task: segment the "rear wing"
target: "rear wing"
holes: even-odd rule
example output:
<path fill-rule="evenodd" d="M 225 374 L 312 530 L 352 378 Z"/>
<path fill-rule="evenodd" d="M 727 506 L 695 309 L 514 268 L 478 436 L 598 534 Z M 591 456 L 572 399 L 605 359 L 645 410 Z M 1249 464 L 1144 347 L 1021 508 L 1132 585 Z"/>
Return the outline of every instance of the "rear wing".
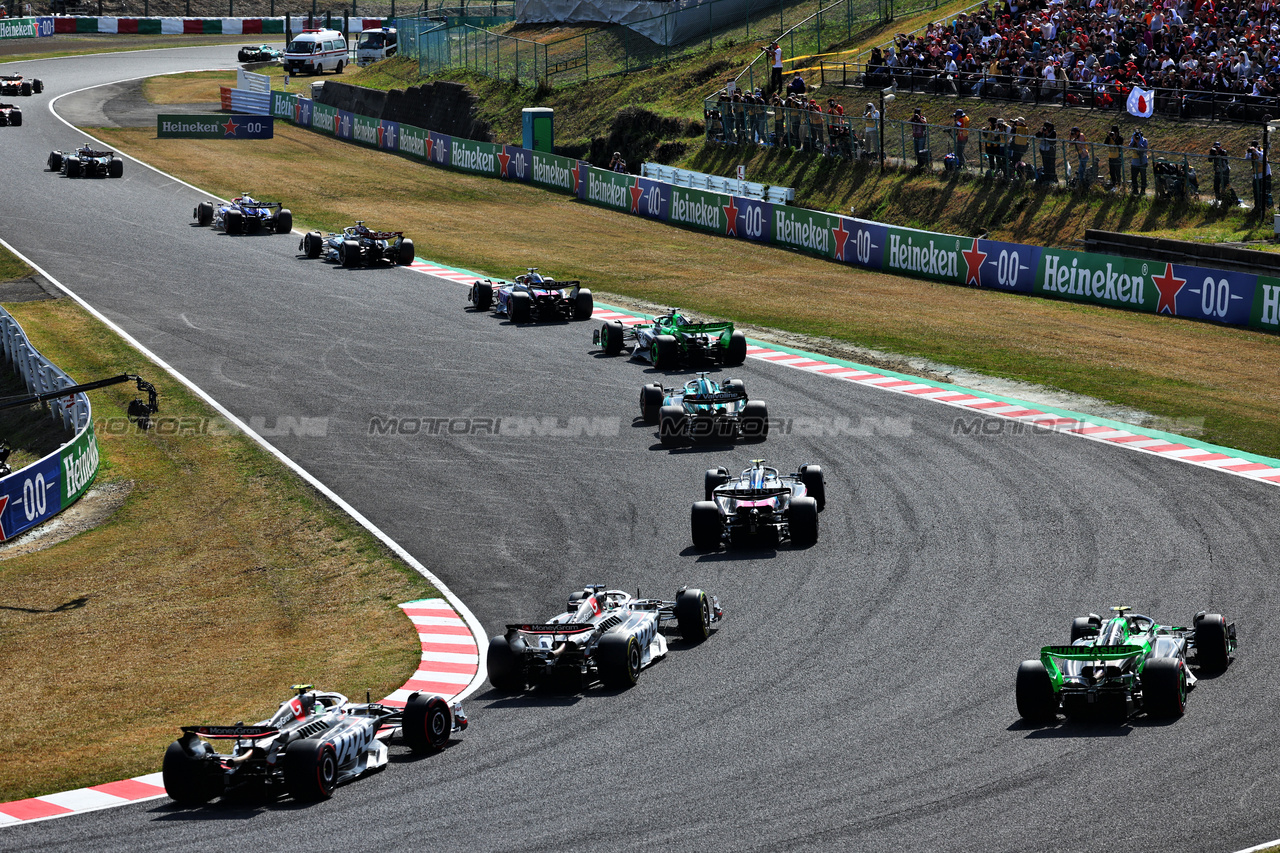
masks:
<path fill-rule="evenodd" d="M 712 404 L 733 402 L 745 399 L 745 394 L 741 394 L 730 391 L 711 394 L 689 394 L 683 395 L 683 402 L 693 404 Z"/>
<path fill-rule="evenodd" d="M 594 630 L 597 626 L 592 623 L 550 623 L 548 624 L 510 624 L 506 626 L 509 632 L 516 631 L 534 634 L 564 635 L 581 633 Z"/>
<path fill-rule="evenodd" d="M 257 739 L 269 737 L 279 734 L 279 729 L 271 726 L 254 726 L 237 725 L 233 726 L 184 726 L 181 730 L 186 734 L 193 734 L 210 739 Z"/>
<path fill-rule="evenodd" d="M 1083 646 L 1072 645 L 1062 646 L 1046 646 L 1041 649 L 1041 659 L 1047 658 L 1078 661 L 1117 660 L 1132 658 L 1144 653 L 1144 648 L 1137 645 L 1124 644 L 1120 645 L 1105 645 Z"/>

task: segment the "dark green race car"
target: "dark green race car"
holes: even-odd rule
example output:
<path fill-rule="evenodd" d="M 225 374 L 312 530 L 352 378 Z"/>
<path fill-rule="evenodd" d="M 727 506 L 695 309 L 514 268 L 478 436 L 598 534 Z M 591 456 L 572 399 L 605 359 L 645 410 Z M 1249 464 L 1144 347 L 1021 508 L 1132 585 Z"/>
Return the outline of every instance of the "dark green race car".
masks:
<path fill-rule="evenodd" d="M 749 400 L 742 380 L 731 379 L 719 382 L 700 372 L 696 379 L 688 380 L 682 388 L 666 388 L 655 382 L 642 387 L 640 397 L 641 416 L 646 424 L 659 424 L 661 444 L 670 446 L 689 440 L 731 440 L 736 438 L 763 441 L 768 435 L 768 406 L 763 400 Z"/>
<path fill-rule="evenodd" d="M 617 321 L 609 321 L 593 334 L 593 342 L 598 345 L 609 355 L 616 355 L 629 345 L 631 358 L 650 361 L 658 369 L 676 369 L 683 363 L 695 360 L 709 361 L 728 366 L 739 366 L 746 360 L 747 346 L 745 335 L 735 330 L 732 322 L 711 323 L 695 322 L 676 308 L 669 313 L 658 316 L 653 323 L 643 323 L 628 327 Z"/>
<path fill-rule="evenodd" d="M 1104 622 L 1097 614 L 1076 618 L 1071 625 L 1071 644 L 1043 646 L 1039 660 L 1025 660 L 1018 668 L 1016 684 L 1017 709 L 1021 717 L 1032 723 L 1052 722 L 1060 712 L 1071 718 L 1095 719 L 1100 718 L 1123 719 L 1140 712 L 1156 717 L 1174 718 L 1183 715 L 1187 693 L 1197 683 L 1188 660 L 1203 674 L 1225 671 L 1236 647 L 1236 627 L 1218 614 L 1196 613 L 1191 627 L 1164 626 L 1144 615 L 1130 613 L 1131 607 L 1120 606 L 1111 608 L 1115 615 Z"/>

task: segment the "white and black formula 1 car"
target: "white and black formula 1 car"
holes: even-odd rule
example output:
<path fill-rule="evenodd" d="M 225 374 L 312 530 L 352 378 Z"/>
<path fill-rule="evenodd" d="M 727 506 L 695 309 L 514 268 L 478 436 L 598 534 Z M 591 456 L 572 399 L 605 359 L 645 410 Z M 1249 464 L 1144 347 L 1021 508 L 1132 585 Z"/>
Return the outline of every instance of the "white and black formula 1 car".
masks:
<path fill-rule="evenodd" d="M 23 117 L 21 108 L 13 104 L 4 103 L 0 103 L 0 127 L 5 126 L 21 126 Z"/>
<path fill-rule="evenodd" d="M 691 509 L 691 528 L 694 545 L 701 550 L 713 550 L 724 544 L 740 544 L 765 539 L 773 543 L 789 540 L 797 547 L 809 547 L 818 540 L 818 514 L 825 508 L 825 484 L 820 466 L 813 464 L 802 465 L 797 473 L 784 475 L 757 459 L 737 477 L 731 477 L 725 468 L 708 469 L 704 476 L 704 500 L 695 502 Z"/>
<path fill-rule="evenodd" d="M 292 230 L 292 213 L 279 202 L 265 202 L 256 200 L 247 193 L 228 202 L 200 202 L 192 213 L 198 225 L 219 228 L 232 235 L 260 232 L 285 234 Z"/>
<path fill-rule="evenodd" d="M 527 268 L 527 272 L 517 276 L 513 282 L 495 281 L 488 279 L 474 281 L 467 298 L 477 311 L 493 310 L 496 315 L 506 315 L 514 324 L 534 320 L 585 320 L 591 318 L 594 308 L 591 290 L 582 287 L 579 280 L 560 281 L 540 274 L 537 268 Z"/>
<path fill-rule="evenodd" d="M 749 400 L 743 381 L 731 378 L 718 383 L 705 373 L 699 373 L 697 378 L 687 381 L 682 388 L 665 388 L 656 382 L 641 387 L 640 405 L 643 421 L 649 424 L 658 423 L 662 444 L 670 446 L 687 440 L 728 439 L 738 438 L 764 440 L 768 433 L 768 406 L 763 400 Z"/>
<path fill-rule="evenodd" d="M 403 232 L 375 231 L 366 227 L 363 221 L 357 221 L 356 225 L 345 228 L 342 233 L 323 234 L 319 231 L 312 231 L 305 234 L 299 246 L 307 258 L 313 259 L 318 258 L 336 262 L 345 267 L 353 267 L 383 262 L 395 265 L 409 266 L 414 260 L 414 245 L 411 239 L 404 237 Z"/>
<path fill-rule="evenodd" d="M 239 48 L 236 59 L 240 62 L 267 62 L 280 60 L 283 55 L 283 51 L 268 44 L 248 45 Z"/>
<path fill-rule="evenodd" d="M 161 772 L 166 793 L 180 805 L 198 805 L 234 791 L 259 796 L 289 795 L 302 802 L 330 798 L 337 786 L 387 765 L 389 748 L 376 735 L 399 727 L 405 742 L 416 753 L 442 750 L 453 733 L 467 728 L 467 718 L 458 702 L 451 705 L 438 695 L 412 693 L 403 710 L 370 702 L 356 704 L 340 693 L 313 691 L 312 685 L 293 685 L 298 694 L 282 703 L 274 716 L 255 725 L 210 725 L 182 727 L 183 736 L 167 748 Z M 229 755 L 215 752 L 209 740 L 233 740 L 233 750 Z"/>
<path fill-rule="evenodd" d="M 699 643 L 710 635 L 712 625 L 720 621 L 724 615 L 717 598 L 698 589 L 682 588 L 673 602 L 635 597 L 621 590 L 607 590 L 603 585 L 592 585 L 571 594 L 564 611 L 539 624 L 508 624 L 506 634 L 490 638 L 486 661 L 492 686 L 500 692 L 519 692 L 529 686 L 546 685 L 575 692 L 597 681 L 608 687 L 623 688 L 636 684 L 640 671 L 667 655 L 668 645 L 664 633 L 673 622 L 686 642 Z"/>
<path fill-rule="evenodd" d="M 47 161 L 48 171 L 57 171 L 70 178 L 79 177 L 101 177 L 120 178 L 123 173 L 123 161 L 115 156 L 114 152 L 107 150 L 95 150 L 86 145 L 71 152 L 55 151 L 51 152 Z"/>
<path fill-rule="evenodd" d="M 26 78 L 21 75 L 0 75 L 0 96 L 28 96 L 41 93 L 44 88 L 43 83 L 40 79 Z"/>

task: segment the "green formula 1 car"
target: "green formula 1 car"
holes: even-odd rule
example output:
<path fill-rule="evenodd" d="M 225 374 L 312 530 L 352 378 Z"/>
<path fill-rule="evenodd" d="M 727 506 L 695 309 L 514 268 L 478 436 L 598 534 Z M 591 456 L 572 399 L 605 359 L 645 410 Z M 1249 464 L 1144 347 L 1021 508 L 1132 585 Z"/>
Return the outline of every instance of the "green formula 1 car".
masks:
<path fill-rule="evenodd" d="M 1032 723 L 1052 722 L 1060 711 L 1070 718 L 1098 718 L 1123 719 L 1138 712 L 1165 719 L 1183 715 L 1187 693 L 1197 682 L 1187 659 L 1202 673 L 1225 671 L 1236 647 L 1236 627 L 1218 614 L 1196 613 L 1191 627 L 1164 626 L 1147 616 L 1131 613 L 1128 606 L 1111 607 L 1115 615 L 1104 622 L 1096 613 L 1073 620 L 1070 645 L 1054 645 L 1042 647 L 1040 659 L 1023 661 L 1017 670 L 1016 697 L 1019 716 Z"/>
<path fill-rule="evenodd" d="M 631 358 L 649 361 L 659 369 L 675 369 L 685 362 L 698 359 L 707 360 L 728 366 L 739 366 L 746 360 L 747 346 L 745 335 L 735 330 L 732 322 L 712 323 L 696 322 L 677 309 L 673 309 L 670 313 L 658 316 L 653 323 L 643 323 L 628 327 L 617 321 L 609 321 L 593 334 L 593 342 L 610 355 L 616 355 L 629 345 Z"/>

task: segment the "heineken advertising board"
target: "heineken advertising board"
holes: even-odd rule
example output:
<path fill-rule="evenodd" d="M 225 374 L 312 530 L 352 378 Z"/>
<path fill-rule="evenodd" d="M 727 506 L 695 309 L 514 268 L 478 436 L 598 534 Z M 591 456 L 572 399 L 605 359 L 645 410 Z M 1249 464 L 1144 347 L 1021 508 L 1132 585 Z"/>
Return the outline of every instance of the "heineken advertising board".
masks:
<path fill-rule="evenodd" d="M 279 91 L 272 91 L 271 113 L 273 117 L 292 122 L 296 121 L 297 104 L 298 100 L 297 96 Z"/>
<path fill-rule="evenodd" d="M 308 100 L 311 106 L 310 126 L 317 131 L 336 136 L 338 131 L 338 110 L 331 106 Z"/>
<path fill-rule="evenodd" d="M 86 491 L 98 472 L 99 454 L 92 423 L 70 443 L 33 464 L 0 480 L 0 540 L 6 540 L 46 520 L 66 508 Z"/>
<path fill-rule="evenodd" d="M 576 159 L 531 150 L 531 182 L 541 187 L 579 195 L 579 185 L 582 172 Z"/>
<path fill-rule="evenodd" d="M 1275 278 L 1259 276 L 1257 280 L 1253 306 L 1250 315 L 1249 326 L 1272 332 L 1280 331 L 1280 278 Z"/>
<path fill-rule="evenodd" d="M 377 129 L 378 139 L 378 147 L 384 150 L 391 151 L 399 151 L 398 139 L 400 126 L 398 122 L 385 120 L 378 121 Z"/>
<path fill-rule="evenodd" d="M 587 170 L 586 201 L 624 212 L 630 212 L 631 205 L 630 188 L 632 183 L 629 176 L 602 169 L 592 167 Z"/>
<path fill-rule="evenodd" d="M 843 228 L 841 216 L 776 204 L 772 208 L 772 243 L 829 258 L 835 258 L 837 231 Z"/>
<path fill-rule="evenodd" d="M 274 134 L 274 120 L 272 116 L 258 115 L 206 115 L 188 114 L 168 115 L 162 114 L 157 116 L 157 138 L 251 139 L 271 139 Z"/>
<path fill-rule="evenodd" d="M 452 137 L 449 144 L 449 164 L 452 168 L 468 172 L 492 176 L 499 176 L 498 153 L 502 150 L 502 146 L 485 142 L 478 142 Z"/>
<path fill-rule="evenodd" d="M 352 137 L 355 142 L 374 147 L 380 147 L 380 121 L 355 114 L 353 114 Z"/>
<path fill-rule="evenodd" d="M 23 18 L 0 18 L 0 40 L 8 39 L 31 38 L 51 36 L 54 34 L 54 22 L 52 17 L 25 17 Z"/>
<path fill-rule="evenodd" d="M 398 136 L 398 152 L 424 160 L 428 159 L 426 142 L 428 137 L 427 131 L 409 124 L 400 124 Z"/>
<path fill-rule="evenodd" d="M 348 111 L 342 110 L 338 110 L 335 135 L 340 139 L 351 141 L 355 140 L 353 134 L 355 115 Z"/>
<path fill-rule="evenodd" d="M 529 182 L 531 173 L 531 158 L 532 152 L 518 146 L 504 145 L 498 155 L 500 172 L 499 176 L 503 179 Z"/>

